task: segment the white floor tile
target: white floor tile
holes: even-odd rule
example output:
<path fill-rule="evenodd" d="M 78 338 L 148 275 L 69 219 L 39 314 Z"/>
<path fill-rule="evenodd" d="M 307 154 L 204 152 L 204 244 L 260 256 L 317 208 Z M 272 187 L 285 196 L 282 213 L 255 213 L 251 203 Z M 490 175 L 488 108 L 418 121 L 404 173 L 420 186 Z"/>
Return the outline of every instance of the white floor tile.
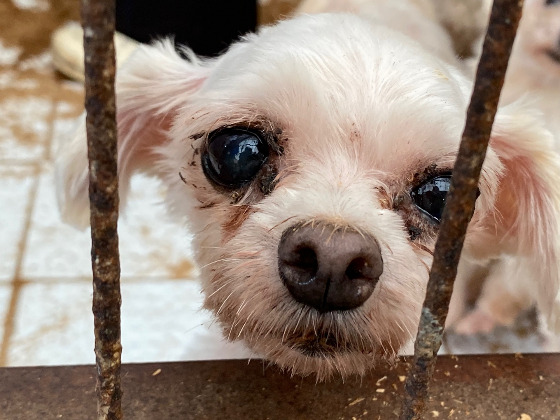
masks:
<path fill-rule="evenodd" d="M 240 343 L 229 343 L 223 338 L 218 326 L 212 323 L 212 315 L 207 311 L 202 309 L 202 297 L 199 284 L 194 281 L 163 281 L 156 284 L 124 284 L 123 290 L 122 342 L 123 346 L 123 362 L 134 362 L 225 359 L 250 357 L 250 352 Z"/>
<path fill-rule="evenodd" d="M 196 276 L 197 272 L 192 263 L 192 251 L 190 247 L 190 237 L 182 227 L 168 221 L 162 202 L 163 196 L 157 181 L 147 177 L 138 176 L 133 179 L 131 197 L 128 207 L 119 222 L 119 239 L 122 277 L 139 277 L 154 276 L 168 278 L 182 278 Z M 56 202 L 53 170 L 51 169 L 41 177 L 35 209 L 33 215 L 27 250 L 24 260 L 23 273 L 24 278 L 32 278 L 91 277 L 90 246 L 90 231 L 79 231 L 65 224 L 61 220 Z"/>
<path fill-rule="evenodd" d="M 197 276 L 197 271 L 193 265 L 193 253 L 191 245 L 192 237 L 183 226 L 171 221 L 166 212 L 164 202 L 165 192 L 158 181 L 149 177 L 138 175 L 132 179 L 131 190 L 128 203 L 119 222 L 119 244 L 121 252 L 121 263 L 124 276 L 159 276 L 167 278 L 181 278 Z"/>
<path fill-rule="evenodd" d="M 86 231 L 79 231 L 61 222 L 55 196 L 53 171 L 52 167 L 41 175 L 27 243 L 26 252 L 24 256 L 22 272 L 23 279 L 47 277 L 51 278 L 84 276 L 91 278 L 90 245 L 90 234 Z"/>
<path fill-rule="evenodd" d="M 4 160 L 31 161 L 39 162 L 43 156 L 50 132 L 50 120 L 53 106 L 52 101 L 36 97 L 18 98 L 11 98 L 0 100 L 0 157 Z"/>
<path fill-rule="evenodd" d="M 94 349 L 93 316 L 91 310 L 91 286 L 85 283 L 63 284 L 48 284 L 36 283 L 23 286 L 20 294 L 13 334 L 11 338 L 7 362 L 9 366 L 59 365 L 95 363 Z"/>
<path fill-rule="evenodd" d="M 201 299 L 198 285 L 192 281 L 163 281 L 150 283 L 136 282 L 123 285 L 122 328 L 123 362 L 167 361 L 246 357 L 250 354 L 240 344 L 227 344 L 219 335 L 216 328 L 209 330 L 209 313 L 200 311 Z M 84 283 L 32 283 L 24 286 L 21 292 L 14 334 L 12 338 L 8 358 L 9 365 L 15 366 L 75 364 L 94 363 L 93 316 L 91 310 L 91 286 Z"/>
<path fill-rule="evenodd" d="M 6 281 L 10 281 L 14 275 L 16 260 L 17 256 L 20 251 L 26 215 L 26 210 L 29 204 L 31 188 L 34 180 L 34 170 L 30 167 L 0 165 L 0 238 L 2 238 L 2 246 L 0 246 L 0 283 Z"/>

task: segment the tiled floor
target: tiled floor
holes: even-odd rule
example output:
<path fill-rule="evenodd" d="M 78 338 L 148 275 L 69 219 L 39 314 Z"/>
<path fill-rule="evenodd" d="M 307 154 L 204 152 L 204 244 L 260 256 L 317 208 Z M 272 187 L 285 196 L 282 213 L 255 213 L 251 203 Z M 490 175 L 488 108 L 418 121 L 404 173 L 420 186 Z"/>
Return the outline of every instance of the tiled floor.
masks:
<path fill-rule="evenodd" d="M 89 232 L 80 232 L 62 223 L 58 213 L 54 188 L 52 156 L 53 140 L 71 132 L 76 117 L 82 112 L 83 90 L 81 85 L 64 79 L 53 71 L 48 46 L 50 32 L 67 19 L 77 17 L 77 2 L 73 0 L 1 0 L 0 5 L 0 148 L 0 332 L 0 366 L 93 363 L 93 317 L 91 311 L 91 276 L 89 254 Z M 120 222 L 123 303 L 122 326 L 123 358 L 124 362 L 163 361 L 246 356 L 248 352 L 241 346 L 224 343 L 209 315 L 201 309 L 201 297 L 196 280 L 197 272 L 190 258 L 191 252 L 188 236 L 167 220 L 161 204 L 163 193 L 156 180 L 138 176 L 133 181 L 130 207 Z M 508 351 L 538 351 L 541 347 L 540 338 L 526 329 L 510 338 L 506 331 L 490 337 L 450 338 L 452 351 L 482 352 L 491 350 Z"/>
<path fill-rule="evenodd" d="M 32 26 L 50 20 L 49 31 L 64 22 L 60 11 L 66 11 L 64 18 L 77 16 L 78 2 L 19 0 L 7 0 L 0 5 L 0 101 L 0 248 L 0 366 L 43 365 L 94 363 L 91 272 L 89 231 L 80 232 L 62 222 L 57 209 L 52 159 L 53 140 L 63 138 L 73 131 L 76 118 L 83 110 L 83 89 L 81 84 L 69 81 L 53 71 L 48 48 L 49 33 L 29 32 L 41 38 L 23 39 L 16 23 L 25 21 Z M 132 183 L 131 204 L 119 225 L 122 268 L 122 326 L 123 358 L 125 362 L 186 360 L 191 359 L 247 356 L 248 352 L 240 346 L 225 344 L 208 313 L 200 309 L 202 300 L 196 279 L 197 271 L 192 262 L 189 237 L 175 225 L 165 222 L 166 216 L 162 204 L 163 192 L 155 180 L 139 176 Z M 44 47 L 37 52 L 37 43 Z"/>

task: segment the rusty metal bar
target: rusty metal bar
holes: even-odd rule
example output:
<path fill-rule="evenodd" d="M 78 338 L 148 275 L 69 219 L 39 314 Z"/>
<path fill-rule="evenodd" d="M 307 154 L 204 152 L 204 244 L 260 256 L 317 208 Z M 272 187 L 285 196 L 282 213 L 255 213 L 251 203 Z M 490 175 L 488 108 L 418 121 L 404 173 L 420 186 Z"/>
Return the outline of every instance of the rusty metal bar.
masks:
<path fill-rule="evenodd" d="M 95 349 L 97 369 L 97 382 L 96 386 L 98 419 L 111 420 L 122 419 L 121 400 L 122 396 L 120 372 L 121 368 L 120 313 L 121 298 L 120 289 L 120 270 L 117 225 L 119 203 L 118 192 L 117 161 L 117 131 L 114 81 L 115 77 L 115 54 L 113 40 L 115 25 L 115 0 L 82 0 L 82 25 L 84 30 L 85 82 L 86 97 L 85 101 L 89 167 L 89 186 L 92 247 L 91 251 L 93 278 L 93 307 L 95 330 Z"/>
<path fill-rule="evenodd" d="M 415 356 L 405 383 L 405 393 L 400 419 L 422 419 L 428 395 L 428 386 L 434 371 L 435 362 L 442 340 L 442 336 L 458 264 L 468 224 L 474 211 L 478 182 L 483 162 L 485 158 L 490 135 L 509 58 L 522 11 L 523 0 L 495 0 L 493 6 L 480 60 L 458 155 L 453 171 L 451 185 L 443 215 L 438 238 L 435 246 L 434 257 L 415 345 Z"/>

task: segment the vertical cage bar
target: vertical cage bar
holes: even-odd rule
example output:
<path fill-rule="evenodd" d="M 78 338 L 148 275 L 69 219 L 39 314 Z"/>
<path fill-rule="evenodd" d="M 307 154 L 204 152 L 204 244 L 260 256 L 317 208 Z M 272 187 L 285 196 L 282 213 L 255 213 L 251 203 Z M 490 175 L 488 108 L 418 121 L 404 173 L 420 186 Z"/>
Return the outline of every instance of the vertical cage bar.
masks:
<path fill-rule="evenodd" d="M 428 395 L 428 385 L 433 373 L 436 357 L 442 341 L 442 336 L 458 264 L 468 224 L 474 211 L 478 182 L 483 162 L 485 158 L 490 135 L 512 47 L 521 15 L 523 0 L 495 0 L 493 4 L 487 33 L 485 38 L 470 104 L 467 111 L 466 122 L 456 162 L 453 171 L 451 185 L 443 215 L 438 238 L 435 246 L 433 262 L 415 344 L 414 360 L 405 383 L 405 394 L 400 419 L 422 419 Z"/>
<path fill-rule="evenodd" d="M 84 34 L 86 110 L 87 114 L 86 122 L 89 166 L 89 186 L 92 247 L 91 251 L 93 278 L 93 307 L 95 331 L 95 349 L 97 369 L 97 379 L 96 390 L 98 401 L 98 419 L 122 419 L 121 400 L 122 395 L 120 378 L 121 356 L 120 307 L 121 303 L 120 284 L 120 269 L 117 228 L 119 202 L 118 193 L 117 160 L 117 131 L 114 81 L 115 77 L 115 54 L 113 40 L 115 25 L 115 0 L 82 0 L 82 7 L 81 11 Z"/>

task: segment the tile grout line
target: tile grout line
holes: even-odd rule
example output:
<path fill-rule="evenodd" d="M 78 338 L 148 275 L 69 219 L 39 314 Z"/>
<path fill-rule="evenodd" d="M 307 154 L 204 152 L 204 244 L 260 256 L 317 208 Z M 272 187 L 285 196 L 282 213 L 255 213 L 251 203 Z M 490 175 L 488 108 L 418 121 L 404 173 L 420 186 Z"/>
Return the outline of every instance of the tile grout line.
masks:
<path fill-rule="evenodd" d="M 4 330 L 0 347 L 0 366 L 7 366 L 9 345 L 14 331 L 15 319 L 21 291 L 24 282 L 21 278 L 22 265 L 29 235 L 31 224 L 32 216 L 35 205 L 40 177 L 40 171 L 38 166 L 36 165 L 34 173 L 35 180 L 31 188 L 29 202 L 26 208 L 26 216 L 19 246 L 19 251 L 16 260 L 13 279 L 11 284 L 12 291 L 4 325 Z"/>

